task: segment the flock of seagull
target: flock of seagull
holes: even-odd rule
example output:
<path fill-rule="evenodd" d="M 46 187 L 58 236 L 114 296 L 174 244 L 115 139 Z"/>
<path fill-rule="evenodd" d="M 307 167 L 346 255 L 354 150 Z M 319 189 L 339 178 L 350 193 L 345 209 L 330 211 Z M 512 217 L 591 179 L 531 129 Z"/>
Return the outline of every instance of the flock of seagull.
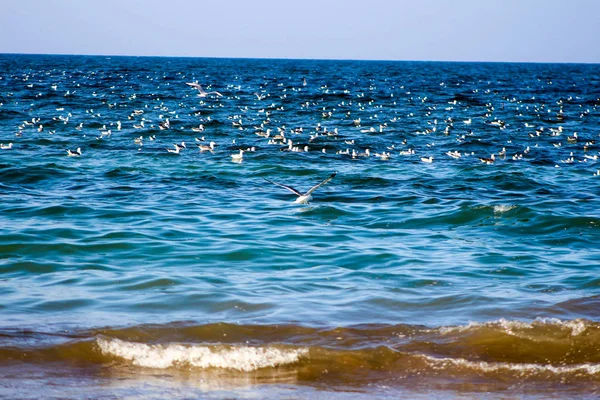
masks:
<path fill-rule="evenodd" d="M 489 101 L 481 114 L 458 120 L 452 117 L 442 119 L 433 115 L 442 111 L 450 113 L 457 108 L 468 109 L 469 105 L 455 99 L 444 105 L 429 102 L 427 97 L 408 96 L 408 102 L 419 106 L 427 126 L 406 134 L 395 127 L 402 124 L 402 119 L 413 120 L 417 117 L 414 112 L 385 119 L 381 115 L 387 105 L 379 104 L 372 98 L 365 98 L 364 92 L 353 99 L 345 92 L 345 99 L 338 100 L 336 106 L 309 99 L 301 102 L 297 112 L 311 112 L 313 125 L 288 128 L 282 119 L 276 121 L 275 117 L 284 114 L 285 107 L 283 103 L 288 97 L 287 89 L 282 89 L 278 98 L 262 87 L 254 94 L 256 107 L 237 105 L 238 114 L 228 116 L 230 128 L 239 131 L 245 141 L 255 140 L 252 146 L 238 146 L 234 138 L 226 148 L 235 151 L 229 155 L 232 162 L 241 163 L 246 153 L 270 147 L 286 152 L 331 154 L 351 160 L 373 158 L 385 161 L 398 157 L 410 158 L 417 155 L 416 146 L 408 142 L 416 138 L 431 138 L 418 152 L 420 162 L 430 164 L 441 160 L 473 158 L 486 165 L 492 165 L 501 160 L 519 161 L 550 143 L 556 150 L 570 148 L 569 156 L 558 160 L 554 165 L 597 162 L 600 155 L 595 146 L 596 140 L 591 134 L 584 138 L 576 132 L 568 135 L 562 123 L 566 118 L 565 103 L 577 101 L 572 97 L 556 101 L 553 120 L 545 126 L 538 126 L 526 121 L 519 129 L 495 115 L 496 107 Z M 171 109 L 163 102 L 153 108 L 161 112 L 157 124 L 145 116 L 152 111 L 149 105 L 131 111 L 127 117 L 130 124 L 114 121 L 100 124 L 96 140 L 106 140 L 119 131 L 143 133 L 132 140 L 140 151 L 146 140 L 155 141 L 161 139 L 159 131 L 210 134 L 210 126 L 217 121 L 211 117 L 211 113 L 224 107 L 220 99 L 239 100 L 241 96 L 235 95 L 227 97 L 217 91 L 206 91 L 197 81 L 185 83 L 197 92 L 202 109 L 188 114 L 198 120 L 192 128 L 182 126 L 178 112 Z M 464 150 L 450 149 L 438 155 L 433 154 L 438 139 L 448 148 L 452 142 L 461 147 L 482 141 L 477 128 L 482 127 L 500 132 L 513 129 L 513 136 L 508 136 L 502 148 L 489 154 L 476 154 L 473 149 Z M 51 136 L 58 131 L 57 124 L 62 127 L 71 123 L 74 115 L 69 111 L 66 116 L 60 115 L 45 123 L 37 116 L 19 125 L 15 136 L 22 137 L 28 128 Z M 526 105 L 516 98 L 503 98 L 501 105 L 503 112 L 507 103 L 514 107 L 515 115 L 522 116 L 525 111 L 545 118 L 551 111 L 547 105 Z M 268 182 L 286 189 L 295 194 L 297 203 L 305 203 L 311 200 L 314 191 L 331 180 L 337 173 L 332 174 L 303 194 L 290 186 L 268 180 Z M 203 136 L 193 139 L 199 151 L 213 153 L 225 141 L 208 140 Z M 164 149 L 167 153 L 177 155 L 189 149 L 184 140 Z M 516 152 L 512 138 L 516 133 L 530 144 Z M 597 110 L 599 102 L 590 109 L 581 109 L 578 116 L 571 116 L 582 121 Z M 80 157 L 85 154 L 79 146 L 76 150 L 66 149 L 67 157 Z M 10 150 L 19 147 L 10 142 L 0 144 L 0 150 Z M 102 117 L 100 112 L 90 109 L 85 112 L 96 120 Z M 298 94 L 308 84 L 304 78 L 300 87 L 290 89 Z M 324 97 L 331 93 L 326 85 L 318 88 Z M 85 122 L 79 122 L 73 129 L 83 131 Z M 109 108 L 114 108 L 118 103 L 102 102 Z M 404 137 L 398 141 L 389 140 L 391 135 Z M 362 117 L 353 117 L 353 109 L 361 113 Z M 63 96 L 67 98 L 74 94 L 69 91 Z M 391 104 L 395 106 L 397 100 L 390 98 Z M 583 155 L 575 156 L 577 151 L 583 151 Z M 134 93 L 128 100 L 136 100 Z M 375 151 L 370 145 L 380 147 Z M 510 155 L 507 147 L 514 149 Z M 598 169 L 593 176 L 600 176 Z M 49 129 L 44 125 L 51 125 L 54 129 Z M 63 106 L 56 111 L 65 111 Z"/>

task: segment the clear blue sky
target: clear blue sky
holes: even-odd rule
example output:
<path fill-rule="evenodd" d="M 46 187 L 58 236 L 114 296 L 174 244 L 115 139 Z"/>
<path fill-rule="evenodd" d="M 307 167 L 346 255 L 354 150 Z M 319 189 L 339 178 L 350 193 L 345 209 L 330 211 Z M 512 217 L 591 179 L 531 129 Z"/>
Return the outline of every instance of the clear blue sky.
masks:
<path fill-rule="evenodd" d="M 600 0 L 273 0 L 0 0 L 0 53 L 35 53 L 228 57 L 417 60 L 557 62 L 600 62 Z"/>

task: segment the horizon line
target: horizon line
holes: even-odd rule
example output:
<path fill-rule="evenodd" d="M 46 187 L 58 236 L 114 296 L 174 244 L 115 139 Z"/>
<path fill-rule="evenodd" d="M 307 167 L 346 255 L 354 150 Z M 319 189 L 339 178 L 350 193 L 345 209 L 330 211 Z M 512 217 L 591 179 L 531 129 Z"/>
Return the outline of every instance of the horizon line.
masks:
<path fill-rule="evenodd" d="M 115 54 L 68 53 L 24 53 L 0 52 L 0 55 L 51 56 L 111 57 L 127 57 L 150 58 L 177 58 L 220 59 L 258 60 L 322 61 L 353 61 L 376 62 L 417 62 L 432 63 L 436 62 L 445 63 L 487 63 L 510 64 L 574 64 L 599 65 L 600 62 L 578 61 L 506 61 L 466 60 L 444 60 L 390 59 L 331 58 L 309 58 L 287 57 L 240 57 L 212 56 L 171 55 L 137 55 Z"/>

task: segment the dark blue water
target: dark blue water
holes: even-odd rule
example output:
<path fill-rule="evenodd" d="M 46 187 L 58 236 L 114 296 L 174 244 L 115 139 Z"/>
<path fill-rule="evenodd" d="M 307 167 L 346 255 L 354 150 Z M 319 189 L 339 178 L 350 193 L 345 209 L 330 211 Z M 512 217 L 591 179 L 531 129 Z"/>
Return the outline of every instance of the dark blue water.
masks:
<path fill-rule="evenodd" d="M 54 384 L 69 387 L 73 375 L 80 377 L 92 394 L 102 378 L 112 386 L 124 375 L 134 383 L 113 387 L 115 396 L 133 396 L 141 386 L 150 385 L 142 397 L 158 396 L 164 389 L 177 398 L 183 382 L 221 379 L 216 387 L 192 386 L 193 394 L 283 396 L 287 389 L 301 397 L 336 393 L 393 396 L 404 389 L 414 395 L 447 395 L 514 390 L 520 395 L 535 395 L 540 388 L 577 396 L 598 391 L 600 232 L 599 198 L 600 65 L 264 60 L 2 55 L 0 59 L 0 333 L 3 375 L 9 382 L 0 395 L 34 397 Z M 309 204 L 296 204 L 296 194 L 267 180 L 305 191 L 336 172 L 335 178 L 315 190 Z M 171 374 L 172 382 L 153 381 L 155 369 Z M 41 377 L 23 390 L 32 370 Z M 210 94 L 203 97 L 190 83 L 197 82 Z M 48 374 L 59 363 L 62 375 Z M 244 149 L 241 161 L 231 158 Z"/>

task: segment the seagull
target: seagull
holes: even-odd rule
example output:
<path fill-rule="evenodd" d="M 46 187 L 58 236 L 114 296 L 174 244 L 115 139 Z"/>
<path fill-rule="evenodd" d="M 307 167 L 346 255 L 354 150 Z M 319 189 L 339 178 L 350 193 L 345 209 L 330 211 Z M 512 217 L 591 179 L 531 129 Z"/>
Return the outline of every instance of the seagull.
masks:
<path fill-rule="evenodd" d="M 0 149 L 5 150 L 12 149 L 13 143 L 8 143 L 10 144 L 0 144 Z"/>
<path fill-rule="evenodd" d="M 159 122 L 159 129 L 162 130 L 166 130 L 170 128 L 170 122 L 168 118 L 164 121 Z"/>
<path fill-rule="evenodd" d="M 201 124 L 197 127 L 191 127 L 192 131 L 197 132 L 203 132 L 204 130 L 204 126 L 205 125 Z"/>
<path fill-rule="evenodd" d="M 240 149 L 239 152 L 231 155 L 232 161 L 237 163 L 241 163 L 243 159 L 243 155 L 244 151 L 243 149 Z"/>
<path fill-rule="evenodd" d="M 201 152 L 208 151 L 213 151 L 216 144 L 216 143 L 211 141 L 209 145 L 196 144 Z"/>
<path fill-rule="evenodd" d="M 67 155 L 73 157 L 77 157 L 82 155 L 82 152 L 80 148 L 76 148 L 78 149 L 74 151 L 67 149 L 66 152 L 67 150 Z"/>
<path fill-rule="evenodd" d="M 270 183 L 284 188 L 290 191 L 299 197 L 293 202 L 299 204 L 307 204 L 312 198 L 312 193 L 317 189 L 328 182 L 336 176 L 337 172 L 335 172 L 320 183 L 316 185 L 311 188 L 304 194 L 293 188 L 289 186 L 274 182 L 268 179 L 264 178 L 263 179 Z"/>
<path fill-rule="evenodd" d="M 494 164 L 495 160 L 495 155 L 493 154 L 491 154 L 490 158 L 480 157 L 479 158 L 480 161 L 485 164 L 490 165 Z"/>
<path fill-rule="evenodd" d="M 188 82 L 187 85 L 198 90 L 199 92 L 199 97 L 206 97 L 211 94 L 215 94 L 220 97 L 222 97 L 224 96 L 220 93 L 216 91 L 207 92 L 203 90 L 203 88 L 197 82 L 193 82 L 193 83 Z"/>
<path fill-rule="evenodd" d="M 170 153 L 179 154 L 181 150 L 186 148 L 186 146 L 184 142 L 182 142 L 181 145 L 176 143 L 174 145 L 174 149 L 168 148 L 167 149 L 168 152 Z"/>

